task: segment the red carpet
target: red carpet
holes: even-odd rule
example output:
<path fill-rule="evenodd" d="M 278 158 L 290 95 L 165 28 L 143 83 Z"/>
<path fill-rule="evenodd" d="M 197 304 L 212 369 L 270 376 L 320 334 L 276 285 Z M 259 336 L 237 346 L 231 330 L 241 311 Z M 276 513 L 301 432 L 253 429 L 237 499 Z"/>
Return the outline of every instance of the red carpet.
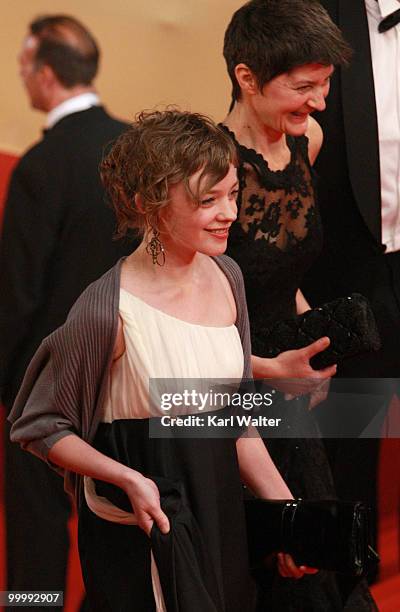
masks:
<path fill-rule="evenodd" d="M 399 612 L 400 608 L 400 496 L 400 439 L 387 439 L 382 441 L 379 471 L 379 521 L 378 544 L 381 558 L 380 575 L 380 581 L 371 589 L 378 605 L 380 612 Z"/>

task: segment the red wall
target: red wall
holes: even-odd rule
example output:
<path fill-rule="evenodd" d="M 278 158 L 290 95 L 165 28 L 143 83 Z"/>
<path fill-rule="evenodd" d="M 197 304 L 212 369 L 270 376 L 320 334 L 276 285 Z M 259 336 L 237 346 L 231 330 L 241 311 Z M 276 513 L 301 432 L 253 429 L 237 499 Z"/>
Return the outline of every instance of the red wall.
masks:
<path fill-rule="evenodd" d="M 12 170 L 16 164 L 18 160 L 17 156 L 1 152 L 0 153 L 0 226 L 3 214 L 4 200 L 6 195 L 10 174 Z"/>

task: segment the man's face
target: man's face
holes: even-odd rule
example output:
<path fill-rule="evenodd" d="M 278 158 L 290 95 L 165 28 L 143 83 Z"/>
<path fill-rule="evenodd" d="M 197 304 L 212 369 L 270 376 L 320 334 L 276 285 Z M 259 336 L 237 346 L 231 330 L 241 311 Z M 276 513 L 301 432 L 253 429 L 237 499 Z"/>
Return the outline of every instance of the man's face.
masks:
<path fill-rule="evenodd" d="M 23 42 L 21 50 L 18 56 L 18 60 L 20 68 L 20 75 L 29 98 L 32 107 L 38 110 L 45 111 L 47 110 L 43 93 L 43 85 L 41 68 L 36 66 L 35 62 L 35 58 L 38 45 L 38 39 L 32 35 L 28 35 Z"/>

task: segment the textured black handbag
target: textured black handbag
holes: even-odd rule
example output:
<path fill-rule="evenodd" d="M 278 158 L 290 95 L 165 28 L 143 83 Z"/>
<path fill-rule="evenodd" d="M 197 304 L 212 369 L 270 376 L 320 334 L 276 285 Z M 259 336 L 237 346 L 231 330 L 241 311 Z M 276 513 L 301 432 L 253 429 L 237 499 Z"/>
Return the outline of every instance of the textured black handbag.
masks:
<path fill-rule="evenodd" d="M 245 509 L 250 562 L 253 568 L 274 551 L 290 553 L 297 565 L 307 565 L 311 567 L 339 572 L 354 576 L 363 576 L 380 559 L 371 546 L 370 509 L 361 502 L 352 502 L 333 500 L 267 500 L 253 498 L 245 500 Z"/>
<path fill-rule="evenodd" d="M 343 359 L 365 352 L 379 350 L 381 345 L 380 338 L 375 318 L 368 300 L 360 294 L 354 293 L 347 297 L 336 299 L 320 307 L 312 309 L 294 318 L 278 322 L 265 332 L 263 342 L 268 348 L 263 357 L 275 357 L 282 352 L 289 350 L 302 348 L 324 336 L 329 336 L 331 343 L 326 350 L 314 356 L 310 362 L 314 369 L 320 369 L 336 363 L 340 363 Z"/>

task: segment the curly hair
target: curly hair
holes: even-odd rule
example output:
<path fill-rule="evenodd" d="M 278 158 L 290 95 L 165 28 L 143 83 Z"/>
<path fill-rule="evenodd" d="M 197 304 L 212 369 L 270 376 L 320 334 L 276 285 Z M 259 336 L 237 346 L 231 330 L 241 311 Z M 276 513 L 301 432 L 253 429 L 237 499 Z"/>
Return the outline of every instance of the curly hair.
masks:
<path fill-rule="evenodd" d="M 236 154 L 234 145 L 228 135 L 209 118 L 201 114 L 169 109 L 164 111 L 143 111 L 136 118 L 134 123 L 118 139 L 102 162 L 100 168 L 103 183 L 110 196 L 117 219 L 117 234 L 122 237 L 130 230 L 134 229 L 141 233 L 147 228 L 151 227 L 157 230 L 160 211 L 169 204 L 169 186 L 182 182 L 190 198 L 196 203 L 217 183 L 225 177 L 231 163 L 236 164 Z M 194 191 L 190 189 L 189 180 L 192 175 L 202 170 Z"/>
<path fill-rule="evenodd" d="M 351 48 L 344 39 L 339 29 L 332 21 L 327 12 L 318 0 L 250 0 L 234 13 L 225 33 L 223 51 L 232 85 L 232 97 L 235 102 L 241 98 L 241 91 L 235 75 L 235 67 L 242 62 L 248 66 L 255 76 L 260 89 L 273 78 L 294 68 L 305 64 L 314 63 L 339 66 L 348 64 L 352 54 Z"/>

